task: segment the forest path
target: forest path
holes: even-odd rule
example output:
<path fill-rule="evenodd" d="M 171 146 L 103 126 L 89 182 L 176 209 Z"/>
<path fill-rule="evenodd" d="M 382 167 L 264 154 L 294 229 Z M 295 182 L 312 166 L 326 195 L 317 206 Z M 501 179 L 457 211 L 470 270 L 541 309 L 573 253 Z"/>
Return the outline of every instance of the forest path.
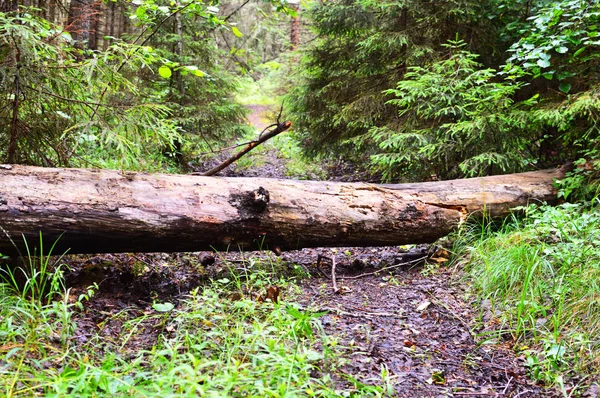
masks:
<path fill-rule="evenodd" d="M 547 391 L 531 383 L 526 376 L 523 359 L 515 356 L 509 343 L 494 340 L 480 346 L 474 331 L 477 315 L 465 300 L 465 290 L 452 269 L 412 261 L 425 255 L 428 249 L 424 246 L 410 249 L 395 247 L 357 248 L 323 248 L 284 252 L 279 258 L 271 251 L 215 253 L 206 252 L 192 253 L 83 256 L 70 261 L 71 272 L 67 281 L 73 295 L 84 293 L 87 286 L 98 280 L 101 289 L 86 305 L 86 312 L 77 317 L 76 344 L 84 345 L 96 332 L 98 324 L 104 324 L 103 337 L 109 343 L 122 344 L 122 352 L 136 352 L 140 349 L 151 349 L 160 337 L 159 319 L 148 318 L 128 342 L 123 344 L 121 335 L 129 319 L 124 316 L 115 316 L 124 308 L 132 308 L 131 312 L 152 312 L 152 302 L 176 302 L 186 298 L 190 291 L 210 280 L 236 279 L 231 273 L 248 266 L 260 274 L 259 264 L 277 264 L 277 277 L 296 269 L 303 269 L 313 275 L 297 285 L 280 285 L 282 305 L 298 305 L 306 313 L 325 313 L 319 319 L 328 342 L 334 341 L 346 363 L 340 368 L 323 363 L 320 377 L 327 375 L 335 381 L 337 390 L 351 394 L 359 383 L 383 388 L 383 396 L 404 397 L 441 397 L 480 396 L 525 397 L 554 396 L 553 391 Z M 336 280 L 340 292 L 334 292 L 331 275 L 331 261 L 336 258 Z M 133 276 L 136 265 L 143 264 L 148 270 L 141 275 Z M 494 319 L 488 309 L 483 308 L 483 316 L 489 321 Z M 317 340 L 316 351 L 325 350 Z M 243 293 L 251 301 L 255 293 Z M 373 394 L 359 396 L 378 396 L 373 388 Z M 385 266 L 388 270 L 377 274 Z"/>
<path fill-rule="evenodd" d="M 348 360 L 342 371 L 366 384 L 386 384 L 394 391 L 390 396 L 407 397 L 487 396 L 509 396 L 530 397 L 539 396 L 543 392 L 528 381 L 521 357 L 517 359 L 507 344 L 479 345 L 474 332 L 476 315 L 470 305 L 465 302 L 465 289 L 456 278 L 455 271 L 447 267 L 423 263 L 415 264 L 410 261 L 415 255 L 424 254 L 431 248 L 424 246 L 407 250 L 397 247 L 322 249 L 302 252 L 302 258 L 288 255 L 293 262 L 313 261 L 305 267 L 312 267 L 317 253 L 330 258 L 336 257 L 338 293 L 333 292 L 330 266 L 326 265 L 322 277 L 307 280 L 303 285 L 303 292 L 299 302 L 315 311 L 329 311 L 321 320 L 325 333 L 337 338 L 341 346 L 348 347 L 345 355 Z M 376 270 L 391 266 L 390 271 L 373 274 Z M 343 274 L 356 279 L 342 279 Z"/>
<path fill-rule="evenodd" d="M 492 344 L 479 346 L 475 332 L 477 315 L 465 300 L 465 291 L 454 269 L 425 263 L 401 265 L 415 256 L 425 253 L 432 248 L 426 245 L 416 248 L 406 249 L 395 247 L 373 248 L 335 248 L 307 249 L 283 254 L 284 261 L 294 266 L 300 265 L 315 275 L 303 284 L 298 300 L 306 308 L 316 312 L 324 311 L 329 312 L 321 320 L 325 332 L 339 340 L 341 345 L 347 347 L 346 357 L 348 362 L 341 371 L 365 384 L 389 383 L 394 396 L 414 397 L 419 396 L 437 397 L 448 396 L 508 396 L 531 397 L 550 394 L 531 384 L 526 375 L 523 358 L 516 358 L 509 345 L 496 341 Z M 285 159 L 275 155 L 278 149 L 272 146 L 261 156 L 269 158 L 269 167 L 253 169 L 253 175 L 283 178 L 289 178 L 284 174 L 277 176 L 272 170 L 285 171 Z M 275 116 L 273 106 L 247 105 L 251 112 L 247 119 L 259 131 L 265 128 Z M 336 259 L 339 293 L 333 292 L 330 261 L 320 262 L 319 258 Z M 375 271 L 383 267 L 392 267 L 391 271 L 349 279 L 341 279 L 342 275 L 358 276 Z M 494 319 L 489 310 L 484 308 L 482 312 L 488 322 Z M 341 179 L 355 179 L 356 176 L 341 175 Z M 338 379 L 339 383 L 347 388 L 347 380 Z M 382 372 L 388 372 L 387 380 L 382 380 Z"/>
<path fill-rule="evenodd" d="M 249 104 L 245 106 L 250 110 L 250 114 L 247 117 L 248 123 L 253 126 L 254 126 L 257 131 L 260 132 L 270 124 L 275 122 L 269 119 L 270 115 L 268 114 L 273 113 L 274 106 L 270 105 Z"/>
<path fill-rule="evenodd" d="M 141 311 L 151 311 L 152 301 L 177 302 L 195 288 L 207 284 L 206 280 L 234 279 L 230 273 L 253 264 L 278 264 L 281 270 L 304 269 L 310 276 L 298 286 L 282 284 L 282 303 L 298 303 L 307 313 L 326 312 L 320 319 L 323 332 L 341 348 L 345 364 L 340 368 L 322 366 L 322 376 L 329 375 L 335 382 L 338 390 L 352 395 L 358 383 L 384 388 L 383 396 L 406 397 L 492 396 L 521 397 L 552 396 L 553 392 L 536 387 L 527 379 L 523 358 L 516 358 L 508 343 L 497 341 L 480 344 L 482 339 L 474 333 L 486 333 L 478 325 L 476 312 L 466 301 L 465 289 L 456 270 L 435 262 L 412 261 L 427 255 L 432 247 L 421 247 L 323 248 L 285 252 L 279 257 L 268 251 L 246 253 L 234 250 L 228 253 L 190 253 L 83 256 L 70 261 L 71 272 L 68 282 L 75 295 L 97 280 L 101 287 L 97 295 L 87 303 L 86 313 L 78 318 L 77 344 L 84 344 L 95 332 L 98 324 L 107 324 L 103 332 L 107 339 L 118 342 L 127 318 L 112 316 L 123 308 L 134 307 Z M 264 147 L 251 152 L 247 159 L 249 165 L 243 168 L 236 163 L 223 174 L 230 176 L 256 176 L 286 179 L 285 160 L 272 142 Z M 159 329 L 149 322 L 124 347 L 124 351 L 135 351 L 141 348 L 151 349 L 159 337 Z M 259 131 L 270 123 L 267 115 L 273 108 L 261 105 L 250 105 L 249 121 Z M 339 291 L 334 293 L 331 266 L 333 258 L 337 264 L 336 279 Z M 488 308 L 482 308 L 482 315 L 489 325 L 494 323 L 494 317 Z M 433 257 L 444 264 L 449 253 L 440 251 Z M 142 263 L 147 270 L 141 274 L 133 269 Z M 357 176 L 341 176 L 352 180 Z M 355 279 L 342 279 L 345 275 Z M 325 347 L 315 347 L 319 352 Z"/>

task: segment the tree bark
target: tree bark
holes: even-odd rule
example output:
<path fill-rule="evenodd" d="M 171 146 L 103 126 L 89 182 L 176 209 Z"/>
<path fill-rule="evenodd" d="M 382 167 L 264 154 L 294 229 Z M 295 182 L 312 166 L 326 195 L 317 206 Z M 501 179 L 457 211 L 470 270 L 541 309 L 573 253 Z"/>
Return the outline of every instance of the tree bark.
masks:
<path fill-rule="evenodd" d="M 18 9 L 18 0 L 0 0 L 0 12 L 4 12 L 5 13 L 15 11 Z"/>
<path fill-rule="evenodd" d="M 296 50 L 300 42 L 300 16 L 299 18 L 300 10 L 300 2 L 297 0 L 288 0 L 288 5 L 294 10 L 295 14 L 291 19 L 290 34 L 290 42 L 291 50 Z"/>
<path fill-rule="evenodd" d="M 16 246 L 24 255 L 23 234 L 31 248 L 38 242 L 40 230 L 46 250 L 58 239 L 54 253 L 59 254 L 70 248 L 70 253 L 180 251 L 257 249 L 288 250 L 309 247 L 362 246 L 378 246 L 433 242 L 453 231 L 471 214 L 508 215 L 511 208 L 534 202 L 555 202 L 556 196 L 553 180 L 564 176 L 565 168 L 492 177 L 424 183 L 391 185 L 283 180 L 276 179 L 208 177 L 138 173 L 91 169 L 66 169 L 0 165 L 0 252 L 9 255 L 16 254 Z"/>
<path fill-rule="evenodd" d="M 98 25 L 99 11 L 98 0 L 72 0 L 69 9 L 68 22 L 67 30 L 75 41 L 80 43 L 83 48 L 92 49 L 97 49 L 96 30 Z"/>

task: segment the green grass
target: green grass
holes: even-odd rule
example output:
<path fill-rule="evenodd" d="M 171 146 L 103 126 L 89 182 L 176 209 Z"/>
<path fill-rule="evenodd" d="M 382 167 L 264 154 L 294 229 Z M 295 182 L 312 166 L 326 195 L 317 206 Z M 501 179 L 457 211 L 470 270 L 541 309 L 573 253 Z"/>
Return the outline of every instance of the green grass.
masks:
<path fill-rule="evenodd" d="M 490 303 L 492 308 L 488 309 L 488 326 L 494 326 L 503 337 L 510 337 L 516 341 L 516 349 L 525 356 L 532 377 L 542 382 L 562 386 L 583 375 L 598 376 L 600 361 L 600 213 L 597 207 L 571 204 L 564 204 L 558 207 L 532 206 L 526 209 L 526 217 L 521 220 L 514 217 L 495 231 L 491 224 L 475 226 L 458 241 L 459 252 L 467 255 L 466 273 L 480 301 Z"/>
<path fill-rule="evenodd" d="M 90 287 L 86 293 L 77 298 L 64 288 L 60 268 L 47 267 L 45 277 L 55 281 L 45 295 L 34 295 L 9 282 L 0 285 L 0 396 L 95 397 L 212 397 L 294 397 L 383 396 L 383 387 L 356 384 L 344 391 L 335 390 L 334 374 L 339 381 L 345 376 L 337 372 L 343 361 L 336 339 L 325 334 L 318 320 L 320 314 L 302 310 L 292 302 L 299 289 L 294 283 L 303 273 L 301 269 L 293 269 L 283 278 L 283 263 L 249 259 L 241 265 L 233 263 L 230 275 L 191 292 L 184 300 L 177 302 L 155 302 L 150 311 L 131 308 L 107 315 L 105 320 L 97 324 L 98 331 L 85 343 L 79 343 L 74 339 L 76 328 L 75 317 L 85 317 L 87 301 L 97 292 L 97 287 Z M 256 301 L 256 295 L 269 286 L 279 286 L 284 293 L 280 303 Z M 118 336 L 107 326 L 114 321 L 120 321 Z"/>
<path fill-rule="evenodd" d="M 241 81 L 240 88 L 236 96 L 236 100 L 245 105 L 272 105 L 277 108 L 281 104 L 283 97 L 286 93 L 287 88 L 290 84 L 289 77 L 291 65 L 289 60 L 283 59 L 282 62 L 272 61 L 263 64 L 257 67 L 255 72 L 260 78 L 256 80 L 250 77 L 247 77 Z"/>
<path fill-rule="evenodd" d="M 295 137 L 289 133 L 284 133 L 273 138 L 273 144 L 278 150 L 280 155 L 285 161 L 285 172 L 287 176 L 299 179 L 318 180 L 322 180 L 326 178 L 326 173 L 323 167 L 323 163 L 320 159 L 311 160 L 306 157 L 303 153 L 299 143 Z"/>

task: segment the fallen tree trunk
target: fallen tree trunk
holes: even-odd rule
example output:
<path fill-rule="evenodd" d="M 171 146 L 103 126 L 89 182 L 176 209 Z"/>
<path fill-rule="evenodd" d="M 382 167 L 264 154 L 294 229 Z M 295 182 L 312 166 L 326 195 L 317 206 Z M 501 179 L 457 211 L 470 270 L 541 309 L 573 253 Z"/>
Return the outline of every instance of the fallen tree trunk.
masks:
<path fill-rule="evenodd" d="M 38 243 L 41 230 L 46 250 L 58 238 L 54 253 L 61 253 L 68 249 L 73 253 L 181 251 L 257 249 L 288 250 L 308 247 L 361 246 L 379 246 L 432 242 L 456 229 L 469 214 L 486 212 L 493 216 L 507 215 L 512 207 L 526 205 L 531 201 L 556 201 L 553 180 L 564 175 L 564 169 L 558 169 L 491 177 L 410 184 L 384 185 L 249 178 L 208 177 L 138 173 L 91 169 L 63 169 L 0 165 L 0 254 L 16 254 L 15 244 L 24 253 L 23 234 L 31 248 Z"/>

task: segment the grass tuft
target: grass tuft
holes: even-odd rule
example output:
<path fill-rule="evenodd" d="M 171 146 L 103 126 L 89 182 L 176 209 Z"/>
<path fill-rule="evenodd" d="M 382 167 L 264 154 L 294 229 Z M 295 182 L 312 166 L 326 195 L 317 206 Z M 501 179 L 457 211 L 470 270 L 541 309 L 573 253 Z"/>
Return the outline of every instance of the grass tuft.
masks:
<path fill-rule="evenodd" d="M 600 362 L 600 213 L 596 207 L 568 203 L 556 207 L 532 205 L 526 209 L 525 219 L 512 218 L 499 227 L 482 223 L 458 240 L 459 252 L 468 255 L 466 270 L 469 281 L 482 304 L 481 319 L 495 328 L 502 337 L 510 337 L 517 342 L 516 347 L 526 358 L 532 377 L 544 383 L 562 385 L 580 375 L 597 375 Z"/>

